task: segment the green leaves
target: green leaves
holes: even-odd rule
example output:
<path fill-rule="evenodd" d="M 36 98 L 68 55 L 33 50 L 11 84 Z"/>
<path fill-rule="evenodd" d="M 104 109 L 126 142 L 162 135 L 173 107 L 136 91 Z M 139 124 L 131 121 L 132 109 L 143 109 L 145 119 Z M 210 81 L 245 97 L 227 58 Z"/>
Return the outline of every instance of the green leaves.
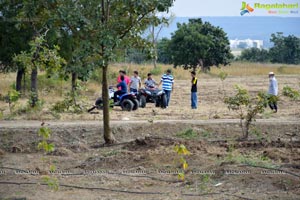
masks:
<path fill-rule="evenodd" d="M 283 89 L 283 95 L 288 97 L 295 101 L 295 100 L 299 100 L 300 98 L 300 92 L 295 89 L 292 88 L 288 86 L 284 86 Z"/>
<path fill-rule="evenodd" d="M 59 50 L 60 50 L 59 46 L 56 45 L 55 44 L 51 50 L 48 46 L 48 45 L 45 40 L 45 35 L 40 35 L 42 36 L 35 37 L 34 40 L 30 41 L 29 46 L 30 44 L 30 50 L 28 51 L 23 51 L 19 54 L 14 56 L 13 61 L 18 64 L 23 64 L 21 65 L 27 68 L 32 69 L 33 69 L 37 67 L 44 70 L 49 74 L 53 74 L 54 72 L 58 72 L 66 62 L 63 58 L 59 56 Z"/>
<path fill-rule="evenodd" d="M 42 139 L 49 139 L 51 134 L 51 129 L 50 129 L 47 127 L 41 127 L 38 132 L 38 135 L 42 137 L 44 138 Z"/>
<path fill-rule="evenodd" d="M 236 91 L 237 91 L 235 95 L 231 97 L 226 97 L 224 101 L 228 106 L 229 109 L 236 110 L 240 109 L 241 106 L 248 106 L 250 102 L 250 98 L 249 94 L 247 90 L 243 88 L 238 85 L 235 85 L 235 87 Z"/>
<path fill-rule="evenodd" d="M 43 176 L 42 178 L 43 182 L 45 182 L 48 186 L 49 188 L 55 191 L 57 191 L 59 188 L 59 183 L 57 178 L 47 176 Z"/>
<path fill-rule="evenodd" d="M 14 90 L 10 90 L 8 93 L 7 98 L 7 102 L 10 104 L 15 102 L 18 101 L 20 94 L 18 91 Z"/>
<path fill-rule="evenodd" d="M 187 149 L 183 144 L 179 145 L 176 145 L 174 148 L 175 152 L 179 155 L 189 155 L 190 153 Z"/>
<path fill-rule="evenodd" d="M 51 135 L 51 129 L 47 127 L 41 127 L 38 132 L 38 134 L 41 138 L 42 136 L 42 141 L 38 143 L 38 149 L 42 149 L 47 153 L 53 152 L 55 148 L 54 149 L 54 144 L 50 143 L 50 144 L 46 141 L 49 139 Z"/>
<path fill-rule="evenodd" d="M 189 155 L 190 155 L 190 153 L 185 146 L 186 145 L 181 144 L 180 145 L 176 145 L 174 148 L 175 152 L 180 156 L 179 159 L 179 161 L 182 167 L 183 171 L 179 173 L 178 174 L 178 179 L 182 181 L 184 181 L 185 177 L 185 171 L 188 167 L 188 164 L 185 158 L 184 157 L 184 156 Z"/>
<path fill-rule="evenodd" d="M 283 36 L 283 33 L 278 33 L 276 34 L 272 34 L 271 37 L 270 41 L 274 43 L 274 45 L 269 51 L 271 62 L 276 63 L 298 64 L 300 63 L 300 38 L 293 35 Z"/>
<path fill-rule="evenodd" d="M 230 53 L 229 42 L 225 32 L 221 28 L 212 26 L 211 24 L 207 22 L 203 23 L 201 19 L 190 19 L 188 24 L 178 24 L 178 30 L 173 34 L 170 45 L 170 49 L 172 56 L 172 60 L 175 66 L 181 66 L 185 69 L 194 68 L 200 66 L 207 69 L 211 66 L 228 65 L 233 57 L 234 56 Z"/>
<path fill-rule="evenodd" d="M 239 116 L 240 120 L 240 125 L 242 129 L 243 135 L 243 139 L 247 139 L 248 137 L 250 126 L 255 119 L 255 118 L 259 113 L 263 113 L 265 109 L 269 102 L 276 101 L 277 101 L 277 97 L 273 96 L 271 97 L 267 94 L 264 92 L 260 92 L 253 98 L 252 99 L 247 90 L 237 85 L 235 85 L 236 93 L 235 95 L 230 97 L 226 97 L 224 101 L 228 106 L 228 110 L 233 110 L 237 112 Z"/>
<path fill-rule="evenodd" d="M 242 51 L 241 56 L 238 57 L 239 60 L 244 60 L 252 62 L 268 62 L 270 59 L 268 50 L 263 49 L 259 49 L 254 47 L 253 48 L 245 49 Z"/>

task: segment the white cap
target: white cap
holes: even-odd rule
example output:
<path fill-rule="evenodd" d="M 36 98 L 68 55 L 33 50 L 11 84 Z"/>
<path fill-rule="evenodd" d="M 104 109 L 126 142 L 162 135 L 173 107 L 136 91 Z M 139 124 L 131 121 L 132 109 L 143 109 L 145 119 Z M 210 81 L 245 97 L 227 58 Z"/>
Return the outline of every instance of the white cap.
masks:
<path fill-rule="evenodd" d="M 269 72 L 269 75 L 275 75 L 274 72 Z"/>

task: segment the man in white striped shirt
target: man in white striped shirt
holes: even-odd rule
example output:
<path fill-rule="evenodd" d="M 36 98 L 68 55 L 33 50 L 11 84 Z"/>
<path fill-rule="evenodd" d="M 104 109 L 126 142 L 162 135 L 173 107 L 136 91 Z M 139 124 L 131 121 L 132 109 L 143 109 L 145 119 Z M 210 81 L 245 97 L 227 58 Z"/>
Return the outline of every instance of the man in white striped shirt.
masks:
<path fill-rule="evenodd" d="M 164 91 L 166 95 L 167 101 L 167 107 L 169 106 L 170 96 L 171 98 L 171 93 L 174 88 L 174 79 L 172 75 L 171 76 L 171 71 L 169 68 L 166 73 L 167 74 L 164 74 L 161 78 L 161 80 L 159 84 L 158 85 L 159 87 L 162 82 L 162 88 Z"/>

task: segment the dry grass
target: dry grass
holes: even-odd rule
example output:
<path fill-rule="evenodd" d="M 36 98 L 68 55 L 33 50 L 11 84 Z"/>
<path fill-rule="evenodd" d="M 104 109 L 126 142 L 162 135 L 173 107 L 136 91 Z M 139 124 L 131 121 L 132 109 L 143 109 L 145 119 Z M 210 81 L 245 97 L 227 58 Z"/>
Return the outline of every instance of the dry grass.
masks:
<path fill-rule="evenodd" d="M 7 94 L 9 90 L 11 85 L 15 82 L 15 73 L 10 73 L 8 74 L 0 74 L 0 94 L 4 95 Z"/>
<path fill-rule="evenodd" d="M 258 91 L 267 90 L 268 84 L 268 80 L 267 75 L 269 71 L 274 71 L 278 76 L 280 91 L 284 85 L 288 85 L 296 89 L 300 87 L 299 82 L 300 66 L 290 65 L 263 64 L 239 63 L 233 63 L 230 67 L 213 68 L 209 74 L 198 74 L 199 80 L 199 109 L 196 111 L 190 111 L 190 74 L 188 70 L 183 70 L 182 68 L 172 69 L 175 79 L 175 89 L 172 95 L 170 108 L 166 110 L 157 109 L 151 104 L 145 109 L 141 109 L 130 114 L 130 118 L 137 119 L 141 119 L 153 117 L 158 120 L 161 119 L 208 119 L 216 117 L 227 118 L 233 118 L 232 113 L 229 113 L 227 107 L 223 103 L 222 81 L 217 76 L 223 69 L 229 76 L 224 82 L 227 96 L 234 92 L 233 85 L 238 84 L 246 88 L 253 94 Z M 47 88 L 48 80 L 43 79 L 44 83 L 39 83 L 39 87 L 42 88 L 39 92 L 39 97 L 45 101 L 43 112 L 48 113 L 53 104 L 64 99 L 67 92 L 71 90 L 70 81 L 64 81 L 54 80 L 55 85 Z M 109 85 L 116 85 L 116 78 L 120 69 L 125 69 L 130 77 L 135 69 L 140 72 L 140 76 L 144 79 L 153 68 L 151 64 L 142 65 L 117 63 L 110 66 L 109 71 Z M 82 95 L 87 97 L 85 102 L 92 105 L 94 101 L 101 93 L 101 83 L 92 80 L 82 84 L 87 90 L 83 91 Z M 15 72 L 8 74 L 0 74 L 0 94 L 3 96 L 7 94 L 15 80 Z M 299 110 L 295 108 L 297 102 L 291 103 L 286 107 L 287 102 L 285 99 L 280 106 L 282 111 L 280 115 L 290 116 L 298 116 Z M 84 120 L 88 120 L 101 119 L 101 115 L 92 115 L 84 114 L 82 115 L 65 113 L 61 116 L 61 120 L 73 120 L 77 119 Z M 111 116 L 112 120 L 128 118 L 128 112 L 121 112 L 119 108 L 115 108 Z M 161 68 L 161 72 L 154 76 L 155 80 L 159 82 L 161 74 L 165 72 L 168 68 L 172 68 L 172 65 L 157 65 Z M 8 106 L 4 101 L 0 101 L 0 111 L 2 111 L 6 117 L 9 113 Z M 27 102 L 27 97 L 19 100 L 20 106 L 26 106 Z M 32 119 L 32 117 L 23 115 L 13 119 Z M 43 119 L 47 118 L 52 119 L 54 116 L 42 115 Z M 97 73 L 101 73 L 99 69 Z M 38 115 L 33 117 L 39 117 Z"/>
<path fill-rule="evenodd" d="M 198 76 L 204 78 L 214 77 L 222 71 L 226 72 L 230 76 L 248 76 L 267 75 L 271 71 L 278 75 L 295 75 L 300 74 L 300 65 L 267 64 L 255 63 L 249 63 L 235 62 L 230 66 L 218 68 L 215 67 L 211 68 L 211 72 L 208 74 L 204 74 L 199 71 Z M 109 85 L 116 85 L 116 78 L 120 69 L 126 70 L 128 76 L 132 76 L 133 71 L 137 70 L 143 81 L 146 78 L 148 73 L 153 69 L 153 64 L 141 64 L 119 63 L 115 63 L 110 66 L 109 71 L 110 77 L 109 81 Z M 64 93 L 70 90 L 70 81 L 57 81 L 57 88 L 52 88 L 51 92 L 46 89 L 41 90 L 41 97 L 47 99 L 51 94 L 51 102 L 55 101 L 62 98 Z M 181 68 L 174 69 L 172 65 L 166 65 L 158 64 L 159 71 L 160 72 L 153 76 L 156 81 L 159 81 L 162 74 L 168 69 L 172 69 L 173 74 L 176 80 L 188 80 L 191 78 L 190 75 L 189 70 L 185 70 Z M 15 83 L 16 73 L 10 73 L 8 74 L 0 74 L 0 95 L 4 96 L 11 89 L 11 85 Z M 96 96 L 100 94 L 101 90 L 101 83 L 94 81 L 88 81 L 85 85 L 87 89 L 86 94 L 89 96 Z M 99 70 L 95 73 L 101 73 Z M 29 78 L 27 75 L 27 79 Z"/>
<path fill-rule="evenodd" d="M 211 72 L 208 74 L 213 76 L 218 74 L 222 71 L 226 72 L 229 76 L 246 76 L 267 75 L 271 71 L 278 75 L 283 75 L 294 74 L 292 75 L 300 74 L 300 65 L 296 65 L 274 64 L 250 63 L 234 62 L 229 66 L 217 68 L 215 67 L 211 68 Z M 125 69 L 130 76 L 134 70 L 138 70 L 142 78 L 146 78 L 147 73 L 148 73 L 153 69 L 153 65 L 149 64 L 138 65 L 136 64 L 113 64 L 109 71 L 116 73 L 121 69 Z M 163 74 L 168 68 L 172 69 L 174 77 L 178 80 L 183 80 L 190 79 L 190 75 L 189 71 L 179 68 L 174 69 L 172 65 L 158 65 L 162 70 Z M 207 77 L 208 75 L 200 72 L 200 77 Z M 155 75 L 154 78 L 159 81 L 161 75 Z"/>
<path fill-rule="evenodd" d="M 222 70 L 232 76 L 249 76 L 262 75 L 266 75 L 271 71 L 272 71 L 276 74 L 280 75 L 295 74 L 300 74 L 300 65 L 294 65 L 274 64 L 270 64 L 254 63 L 250 63 L 234 62 L 231 66 L 227 67 L 217 68 L 212 68 L 211 73 L 213 74 L 217 74 Z"/>

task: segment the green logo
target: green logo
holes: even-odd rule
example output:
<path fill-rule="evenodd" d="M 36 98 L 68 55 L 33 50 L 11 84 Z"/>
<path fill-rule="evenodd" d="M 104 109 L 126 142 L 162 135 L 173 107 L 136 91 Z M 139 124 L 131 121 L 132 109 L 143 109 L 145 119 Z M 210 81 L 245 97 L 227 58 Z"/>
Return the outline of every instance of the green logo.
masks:
<path fill-rule="evenodd" d="M 240 16 L 242 16 L 247 13 L 253 12 L 254 10 L 250 5 L 245 2 L 242 2 L 242 6 L 240 14 L 242 15 Z"/>

